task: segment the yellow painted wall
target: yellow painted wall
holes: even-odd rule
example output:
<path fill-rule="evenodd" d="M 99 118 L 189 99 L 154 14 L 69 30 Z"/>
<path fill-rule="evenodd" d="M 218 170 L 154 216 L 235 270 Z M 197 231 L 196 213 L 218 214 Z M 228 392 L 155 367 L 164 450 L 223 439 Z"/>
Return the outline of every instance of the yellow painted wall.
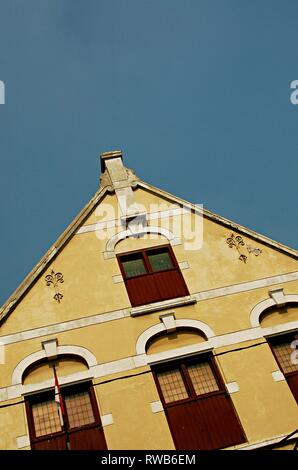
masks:
<path fill-rule="evenodd" d="M 205 342 L 206 338 L 196 332 L 181 330 L 179 331 L 167 334 L 164 334 L 156 338 L 153 338 L 149 343 L 147 349 L 147 354 L 155 354 L 173 349 L 200 343 Z"/>
<path fill-rule="evenodd" d="M 22 400 L 16 399 L 5 402 L 7 403 L 4 404 L 9 405 L 16 404 L 16 405 L 4 408 L 0 408 L 0 450 L 13 450 L 17 449 L 16 438 L 20 436 L 26 435 L 28 432 L 26 417 L 25 406 L 23 403 L 17 404 L 16 403 Z"/>
<path fill-rule="evenodd" d="M 53 378 L 53 369 L 52 364 L 55 363 L 56 372 L 59 377 L 70 375 L 77 372 L 88 370 L 88 366 L 79 359 L 69 358 L 59 358 L 59 360 L 52 361 L 43 361 L 43 363 L 32 368 L 27 370 L 29 371 L 24 374 L 23 381 L 24 385 L 37 383 L 45 381 Z"/>
<path fill-rule="evenodd" d="M 298 307 L 287 305 L 279 309 L 275 308 L 271 308 L 265 313 L 261 317 L 261 323 L 260 321 L 261 326 L 265 328 L 268 327 L 281 324 L 288 322 L 292 322 L 297 321 L 298 317 Z"/>
<path fill-rule="evenodd" d="M 240 347 L 250 346 L 249 348 L 239 351 L 217 356 L 217 363 L 226 382 L 232 382 L 236 381 L 239 385 L 240 391 L 232 394 L 231 397 L 245 431 L 248 441 L 252 443 L 259 441 L 268 439 L 268 436 L 277 436 L 294 431 L 297 427 L 298 417 L 298 409 L 297 404 L 286 382 L 284 381 L 274 382 L 271 373 L 279 369 L 277 364 L 268 345 L 265 340 L 257 340 L 227 347 L 216 350 L 217 354 L 221 352 L 226 351 Z M 254 347 L 257 343 L 265 343 Z"/>
<path fill-rule="evenodd" d="M 116 258 L 105 259 L 106 239 L 99 238 L 95 232 L 76 234 L 41 275 L 0 329 L 1 336 L 130 308 L 130 304 L 124 283 L 113 283 L 113 276 L 121 274 Z M 253 346 L 240 351 L 217 356 L 217 362 L 226 382 L 237 381 L 241 390 L 231 396 L 250 444 L 289 432 L 297 427 L 298 417 L 297 406 L 286 382 L 274 382 L 271 375 L 278 367 L 267 344 L 255 346 L 264 339 L 217 349 L 215 354 L 246 346 Z M 182 273 L 191 294 L 297 271 L 297 260 L 263 244 L 243 236 L 245 242 L 263 251 L 258 257 L 246 252 L 248 259 L 246 264 L 240 261 L 237 250 L 228 246 L 225 240 L 232 232 L 219 224 L 206 218 L 204 224 L 204 244 L 199 251 L 187 251 L 183 244 L 172 246 L 178 262 L 188 261 L 189 266 Z M 109 449 L 174 449 L 173 441 L 163 412 L 152 413 L 150 402 L 160 400 L 151 374 L 122 379 L 126 375 L 132 375 L 150 369 L 147 367 L 111 375 L 112 381 L 95 387 L 101 414 L 113 414 L 114 423 L 104 429 Z M 137 338 L 148 328 L 160 323 L 160 311 L 132 318 L 131 316 L 78 329 L 75 323 L 71 330 L 51 334 L 45 329 L 41 337 L 25 340 L 19 339 L 5 347 L 5 363 L 0 365 L 0 390 L 11 385 L 11 380 L 14 369 L 23 358 L 42 349 L 41 341 L 57 337 L 59 345 L 77 345 L 88 349 L 96 358 L 98 365 L 135 356 Z M 190 319 L 204 321 L 218 336 L 251 328 L 250 314 L 255 305 L 268 298 L 268 287 L 252 288 L 248 291 L 201 300 L 195 304 L 173 309 L 176 319 Z M 16 437 L 27 434 L 25 413 L 22 404 L 8 408 L 0 409 L 0 449 L 16 449 Z M 179 347 L 202 342 L 204 338 L 193 333 L 179 333 L 168 338 L 159 338 L 151 342 L 148 352 L 152 354 Z M 168 243 L 164 237 L 158 236 L 154 240 L 146 238 L 128 239 L 121 241 L 116 248 L 117 253 Z M 288 308 L 281 313 L 276 311 L 262 317 L 262 326 L 266 327 L 298 320 L 298 307 Z M 152 204 L 164 204 L 163 210 L 173 203 L 144 190 L 138 189 L 133 192 L 137 200 L 147 208 Z M 56 287 L 63 296 L 61 304 L 54 300 L 55 288 L 46 285 L 45 276 L 52 271 L 63 273 L 64 282 Z M 25 384 L 35 384 L 48 378 L 49 370 L 46 366 L 32 371 L 25 380 Z M 149 225 L 172 229 L 176 238 L 181 235 L 173 218 L 150 221 Z M 80 364 L 68 363 L 61 361 L 59 375 L 65 376 L 86 368 Z M 285 294 L 298 294 L 298 280 L 269 286 L 283 287 Z M 102 221 L 98 209 L 85 220 L 84 226 Z M 118 211 L 117 201 L 115 195 L 107 195 L 103 201 Z M 106 231 L 111 237 L 116 230 L 111 227 Z M 110 377 L 94 380 L 99 383 Z M 116 232 L 124 229 L 117 226 Z"/>
<path fill-rule="evenodd" d="M 156 413 L 152 413 L 150 403 L 160 399 L 159 398 L 151 373 L 149 374 L 112 382 L 95 387 L 99 402 L 100 402 L 102 413 L 113 413 L 114 424 L 103 428 L 109 449 L 175 449 L 172 438 L 163 412 Z"/>
<path fill-rule="evenodd" d="M 121 274 L 116 258 L 104 259 L 103 254 L 107 241 L 99 239 L 97 232 L 92 232 L 75 235 L 37 281 L 14 311 L 13 318 L 9 318 L 1 328 L 1 336 L 14 332 L 111 311 L 131 307 L 124 283 L 114 284 L 112 276 Z M 297 270 L 297 261 L 290 257 L 259 243 L 250 241 L 254 246 L 262 248 L 263 252 L 257 257 L 250 253 L 246 264 L 238 260 L 238 252 L 227 245 L 226 238 L 230 235 L 230 231 L 218 224 L 205 219 L 204 226 L 204 245 L 199 251 L 186 251 L 183 244 L 173 247 L 178 262 L 187 261 L 191 267 L 182 272 L 191 294 L 207 290 L 231 285 L 275 275 L 291 272 Z M 45 275 L 50 273 L 52 269 L 56 272 L 62 272 L 64 276 L 64 284 L 58 284 L 57 289 L 64 295 L 60 304 L 53 299 L 55 292 L 54 287 L 46 285 Z M 149 246 L 150 240 L 144 240 L 144 245 L 141 239 L 126 239 L 117 245 L 118 252 L 131 250 Z M 144 199 L 146 204 L 150 202 L 151 194 L 142 190 L 136 190 L 141 192 L 140 197 Z M 163 243 L 168 243 L 165 238 L 160 237 L 153 241 L 153 246 Z M 111 227 L 108 231 L 109 237 L 116 230 Z M 107 198 L 115 204 L 115 195 Z M 152 220 L 149 225 L 157 225 Z M 162 223 L 166 222 L 161 218 Z M 293 283 L 289 283 L 290 288 Z"/>

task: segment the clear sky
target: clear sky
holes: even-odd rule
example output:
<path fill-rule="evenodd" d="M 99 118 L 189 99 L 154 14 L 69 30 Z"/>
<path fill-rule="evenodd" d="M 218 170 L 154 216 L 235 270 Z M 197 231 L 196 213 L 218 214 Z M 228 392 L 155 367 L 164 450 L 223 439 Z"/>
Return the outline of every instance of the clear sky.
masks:
<path fill-rule="evenodd" d="M 5 83 L 5 105 L 0 105 L 0 213 L 1 217 L 0 248 L 1 273 L 0 304 L 7 298 L 98 188 L 99 167 L 98 156 L 101 152 L 120 148 L 124 152 L 126 165 L 134 169 L 141 178 L 153 184 L 292 247 L 297 248 L 298 106 L 290 103 L 290 83 L 298 78 L 298 1 L 293 0 L 0 0 L 0 80 Z"/>

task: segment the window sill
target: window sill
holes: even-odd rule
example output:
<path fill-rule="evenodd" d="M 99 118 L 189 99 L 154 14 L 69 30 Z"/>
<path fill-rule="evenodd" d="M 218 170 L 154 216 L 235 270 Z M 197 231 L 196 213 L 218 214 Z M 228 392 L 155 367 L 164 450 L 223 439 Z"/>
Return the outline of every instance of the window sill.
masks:
<path fill-rule="evenodd" d="M 197 301 L 195 297 L 191 296 L 184 296 L 186 297 L 181 297 L 153 303 L 131 308 L 130 313 L 132 317 L 149 313 L 170 308 L 179 307 L 196 303 Z"/>

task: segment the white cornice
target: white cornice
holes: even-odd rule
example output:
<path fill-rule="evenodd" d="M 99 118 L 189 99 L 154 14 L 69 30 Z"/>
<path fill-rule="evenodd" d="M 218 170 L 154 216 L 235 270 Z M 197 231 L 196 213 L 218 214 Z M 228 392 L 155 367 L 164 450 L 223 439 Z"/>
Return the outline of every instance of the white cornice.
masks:
<path fill-rule="evenodd" d="M 298 271 L 294 272 L 242 283 L 209 290 L 196 293 L 189 296 L 156 303 L 135 308 L 129 307 L 122 309 L 59 323 L 14 333 L 8 335 L 0 336 L 0 344 L 5 345 L 50 335 L 62 332 L 125 318 L 131 315 L 143 314 L 175 307 L 176 309 L 188 304 L 224 296 L 236 294 L 269 286 L 298 280 Z M 258 309 L 258 316 L 262 310 Z M 274 299 L 267 299 L 273 301 Z"/>
<path fill-rule="evenodd" d="M 298 328 L 298 321 L 264 328 L 258 327 L 218 336 L 211 337 L 204 342 L 178 348 L 155 354 L 148 354 L 142 353 L 143 348 L 139 341 L 138 353 L 134 356 L 124 358 L 101 364 L 96 363 L 96 359 L 93 355 L 89 364 L 89 370 L 75 373 L 69 376 L 61 377 L 61 384 L 66 384 L 72 382 L 76 382 L 90 378 L 99 378 L 126 371 L 132 371 L 140 367 L 177 359 L 180 358 L 211 351 L 224 346 L 230 346 L 251 340 L 261 339 L 262 338 L 297 330 Z M 35 362 L 45 358 L 45 351 L 41 350 L 24 358 L 15 369 L 12 378 L 12 385 L 7 387 L 0 388 L 0 401 L 5 401 L 19 397 L 23 394 L 30 393 L 43 389 L 51 388 L 54 383 L 52 379 L 38 384 L 26 385 L 22 385 L 20 382 L 24 370 Z M 83 348 L 75 346 L 71 346 L 73 354 L 81 356 Z M 152 338 L 156 332 L 160 331 L 160 325 L 165 329 L 163 324 L 157 324 L 155 331 L 152 326 L 150 333 Z M 71 353 L 70 349 L 66 351 L 67 346 L 58 346 L 59 354 Z M 193 321 L 189 319 L 184 319 L 179 322 L 184 322 L 183 326 Z M 202 330 L 202 326 L 197 321 L 196 327 Z M 150 336 L 147 333 L 147 341 Z M 274 375 L 271 380 L 274 381 Z"/>
<path fill-rule="evenodd" d="M 52 260 L 61 250 L 81 226 L 96 206 L 104 196 L 113 189 L 109 186 L 101 186 L 95 194 L 78 215 L 57 240 L 32 270 L 16 290 L 3 305 L 0 310 L 0 323 L 6 317 L 17 304 L 22 297 L 33 284 L 38 277 L 48 266 Z M 298 259 L 298 251 L 290 248 L 233 222 L 217 215 L 210 211 L 203 209 L 203 215 L 208 218 L 223 225 L 246 235 L 258 241 L 274 248 L 286 254 Z M 133 176 L 133 186 L 136 187 L 138 186 L 185 207 L 197 212 L 197 206 L 173 195 L 148 184 L 140 180 L 135 176 Z"/>

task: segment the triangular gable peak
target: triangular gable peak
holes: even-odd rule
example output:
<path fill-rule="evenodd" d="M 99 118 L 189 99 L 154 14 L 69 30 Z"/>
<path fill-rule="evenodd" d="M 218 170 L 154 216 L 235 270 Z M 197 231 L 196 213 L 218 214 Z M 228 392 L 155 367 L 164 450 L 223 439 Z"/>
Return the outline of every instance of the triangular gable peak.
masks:
<path fill-rule="evenodd" d="M 140 188 L 153 194 L 162 199 L 196 212 L 198 211 L 198 206 L 155 187 L 139 179 L 134 172 L 123 165 L 121 151 L 101 153 L 100 159 L 102 174 L 100 178 L 100 188 L 73 221 L 67 228 L 36 265 L 12 295 L 8 299 L 4 304 L 0 310 L 0 323 L 11 313 L 18 303 L 39 277 L 48 267 L 53 260 L 70 240 L 75 233 L 82 227 L 86 220 L 107 194 L 111 193 L 116 195 L 121 214 L 121 219 L 128 221 L 126 222 L 135 221 L 135 230 L 139 230 L 141 226 L 146 223 L 146 218 L 144 213 L 140 212 L 134 196 L 134 189 Z M 298 259 L 298 251 L 290 248 L 267 237 L 220 216 L 204 208 L 202 211 L 204 217 L 231 230 L 249 237 L 278 251 L 293 258 Z"/>

